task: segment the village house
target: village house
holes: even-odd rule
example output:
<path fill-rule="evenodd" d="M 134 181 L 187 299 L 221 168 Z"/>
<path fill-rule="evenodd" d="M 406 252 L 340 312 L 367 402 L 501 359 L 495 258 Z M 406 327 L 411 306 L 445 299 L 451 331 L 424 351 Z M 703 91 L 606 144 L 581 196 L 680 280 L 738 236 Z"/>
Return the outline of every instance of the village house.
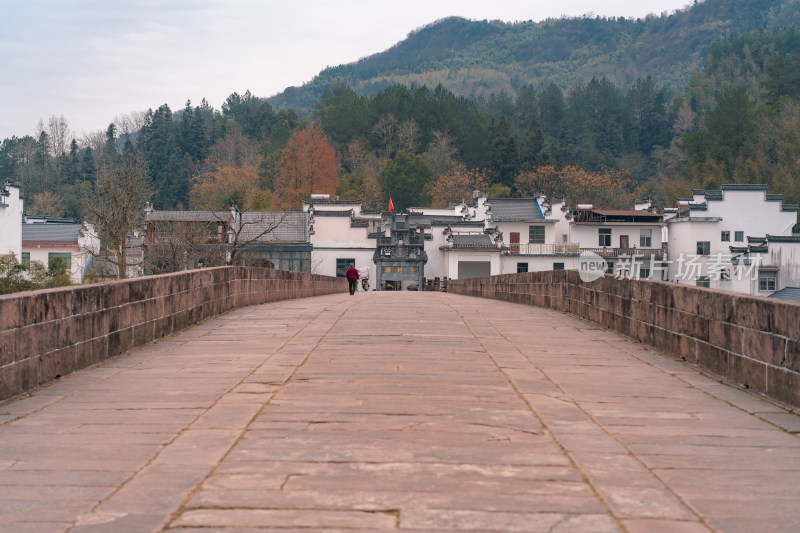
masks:
<path fill-rule="evenodd" d="M 565 212 L 560 209 L 563 203 L 555 202 L 555 210 L 541 196 L 536 198 L 514 199 L 506 198 L 502 199 L 488 198 L 476 209 L 476 216 L 482 217 L 488 230 L 494 230 L 498 234 L 502 248 L 499 274 L 516 273 L 576 268 L 575 263 L 579 251 L 577 244 L 570 241 Z"/>
<path fill-rule="evenodd" d="M 42 263 L 47 269 L 54 259 L 61 259 L 72 284 L 82 284 L 86 274 L 92 266 L 94 258 L 100 251 L 100 242 L 93 226 L 86 223 L 75 223 L 71 220 L 54 220 L 47 217 L 27 217 L 21 229 L 22 246 L 21 263 L 28 267 L 34 260 Z"/>
<path fill-rule="evenodd" d="M 235 208 L 228 211 L 157 211 L 148 206 L 145 211 L 146 230 L 143 242 L 145 273 L 166 272 L 232 263 L 241 265 L 260 266 L 300 272 L 311 272 L 311 247 L 307 214 L 303 211 L 249 211 L 241 212 Z"/>
<path fill-rule="evenodd" d="M 669 280 L 681 283 L 758 295 L 767 296 L 790 283 L 796 283 L 794 253 L 789 250 L 798 244 L 792 241 L 792 232 L 797 220 L 798 204 L 783 204 L 781 195 L 767 194 L 767 185 L 722 185 L 721 190 L 694 190 L 692 199 L 679 199 L 677 208 L 668 211 Z M 768 234 L 773 239 L 772 252 L 767 242 Z M 775 238 L 790 238 L 780 244 Z"/>
<path fill-rule="evenodd" d="M 19 188 L 7 182 L 0 189 L 0 256 L 10 254 L 14 254 L 18 262 L 21 261 L 22 247 L 22 237 L 23 209 L 24 201 L 20 194 Z"/>
<path fill-rule="evenodd" d="M 312 246 L 311 257 L 311 272 L 331 276 L 344 277 L 347 268 L 352 262 L 363 278 L 374 275 L 373 254 L 376 248 L 377 238 L 381 222 L 381 212 L 364 212 L 360 201 L 331 200 L 325 197 L 303 200 L 303 211 L 307 214 L 309 242 Z"/>
<path fill-rule="evenodd" d="M 578 245 L 581 253 L 592 252 L 605 260 L 607 273 L 627 278 L 666 279 L 666 268 L 667 250 L 662 231 L 665 225 L 661 214 L 645 210 L 615 210 L 596 208 L 590 205 L 580 205 L 573 210 L 570 225 L 570 240 Z"/>

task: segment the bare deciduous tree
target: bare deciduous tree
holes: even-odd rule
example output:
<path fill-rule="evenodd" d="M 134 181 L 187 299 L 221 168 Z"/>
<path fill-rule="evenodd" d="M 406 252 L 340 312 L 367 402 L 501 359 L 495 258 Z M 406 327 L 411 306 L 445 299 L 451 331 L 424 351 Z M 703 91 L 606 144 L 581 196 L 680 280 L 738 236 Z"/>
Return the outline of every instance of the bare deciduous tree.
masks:
<path fill-rule="evenodd" d="M 149 195 L 149 182 L 146 163 L 142 154 L 137 151 L 132 151 L 113 163 L 104 159 L 99 168 L 93 193 L 86 200 L 86 208 L 91 222 L 95 224 L 102 241 L 110 252 L 105 259 L 117 268 L 119 280 L 128 277 L 128 269 L 132 267 L 140 267 L 140 259 L 129 258 L 128 238 L 134 230 L 142 225 L 145 205 Z"/>
<path fill-rule="evenodd" d="M 129 136 L 137 134 L 144 126 L 146 122 L 146 112 L 133 112 L 116 117 L 115 117 L 113 122 L 116 126 L 120 136 Z"/>
<path fill-rule="evenodd" d="M 45 191 L 40 193 L 34 194 L 30 208 L 26 211 L 31 214 L 41 215 L 53 217 L 59 217 L 63 215 L 64 211 L 63 202 L 60 196 L 49 191 Z"/>
<path fill-rule="evenodd" d="M 243 260 L 243 253 L 246 247 L 259 243 L 278 243 L 282 242 L 279 230 L 288 220 L 289 214 L 285 211 L 242 211 L 232 208 L 232 221 L 228 230 L 228 251 L 227 264 L 232 265 L 241 264 Z"/>
<path fill-rule="evenodd" d="M 209 212 L 203 213 L 192 212 L 200 216 L 180 220 L 162 220 L 148 221 L 147 234 L 144 245 L 145 272 L 155 274 L 174 272 L 205 266 L 220 266 L 226 264 L 227 248 L 224 243 L 227 237 L 226 221 L 217 220 L 217 215 Z"/>
<path fill-rule="evenodd" d="M 442 132 L 436 131 L 434 134 L 434 140 L 430 142 L 423 157 L 430 167 L 435 176 L 439 176 L 454 168 L 459 163 L 456 157 L 458 151 L 455 145 L 455 139 L 447 132 Z"/>
<path fill-rule="evenodd" d="M 390 113 L 389 114 L 382 116 L 373 129 L 373 133 L 377 138 L 384 151 L 384 157 L 389 158 L 394 148 L 398 127 L 398 122 L 394 115 Z"/>
<path fill-rule="evenodd" d="M 419 128 L 416 122 L 412 120 L 408 120 L 399 125 L 397 132 L 397 149 L 412 153 L 416 152 L 417 148 L 419 133 Z"/>

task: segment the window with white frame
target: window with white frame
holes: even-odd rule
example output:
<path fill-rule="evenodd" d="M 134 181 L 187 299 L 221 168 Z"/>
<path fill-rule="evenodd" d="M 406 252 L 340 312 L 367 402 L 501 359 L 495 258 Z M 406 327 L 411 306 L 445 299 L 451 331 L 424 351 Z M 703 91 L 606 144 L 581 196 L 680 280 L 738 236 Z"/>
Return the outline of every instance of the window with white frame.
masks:
<path fill-rule="evenodd" d="M 759 275 L 758 279 L 759 285 L 759 291 L 773 291 L 773 292 L 777 290 L 777 276 L 778 272 L 774 270 L 765 271 L 759 271 Z"/>
<path fill-rule="evenodd" d="M 735 231 L 735 235 L 734 235 L 736 243 L 737 242 L 743 242 L 744 240 L 744 232 L 742 231 Z"/>
<path fill-rule="evenodd" d="M 700 276 L 696 278 L 696 285 L 697 287 L 701 287 L 710 288 L 710 277 L 708 276 Z"/>
<path fill-rule="evenodd" d="M 528 263 L 526 262 L 518 262 L 517 265 L 517 273 L 524 273 L 528 272 Z"/>
<path fill-rule="evenodd" d="M 563 262 L 554 262 L 553 265 L 553 270 L 564 270 L 565 268 L 565 266 Z"/>
<path fill-rule="evenodd" d="M 652 229 L 640 229 L 640 248 L 650 248 L 652 245 Z"/>
<path fill-rule="evenodd" d="M 725 242 L 729 242 L 730 240 L 730 231 L 721 231 L 721 241 Z"/>
<path fill-rule="evenodd" d="M 71 253 L 50 252 L 48 255 L 48 268 L 51 268 L 51 266 L 55 260 L 60 260 L 67 271 L 71 270 Z"/>
<path fill-rule="evenodd" d="M 537 225 L 531 225 L 529 228 L 529 243 L 540 244 L 545 244 L 545 227 Z"/>
<path fill-rule="evenodd" d="M 603 247 L 611 247 L 611 228 L 598 228 L 598 246 Z"/>
<path fill-rule="evenodd" d="M 697 241 L 697 255 L 705 256 L 710 255 L 710 241 Z"/>

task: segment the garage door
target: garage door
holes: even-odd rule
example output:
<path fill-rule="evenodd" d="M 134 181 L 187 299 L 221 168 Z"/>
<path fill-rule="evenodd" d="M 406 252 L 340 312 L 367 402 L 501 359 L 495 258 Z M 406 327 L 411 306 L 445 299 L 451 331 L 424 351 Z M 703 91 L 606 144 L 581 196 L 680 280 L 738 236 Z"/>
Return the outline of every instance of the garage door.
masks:
<path fill-rule="evenodd" d="M 490 262 L 466 261 L 458 261 L 458 279 L 462 279 L 487 276 L 490 276 Z"/>

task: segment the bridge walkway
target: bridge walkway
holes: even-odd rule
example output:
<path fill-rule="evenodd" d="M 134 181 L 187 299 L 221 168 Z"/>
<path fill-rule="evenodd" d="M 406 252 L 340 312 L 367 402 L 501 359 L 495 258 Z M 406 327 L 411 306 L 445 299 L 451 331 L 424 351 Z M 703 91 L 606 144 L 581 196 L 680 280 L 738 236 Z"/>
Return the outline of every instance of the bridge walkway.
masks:
<path fill-rule="evenodd" d="M 374 292 L 286 301 L 239 309 L 42 389 L 25 399 L 0 406 L 0 532 L 225 532 L 392 531 L 418 532 L 473 531 L 635 532 L 800 531 L 800 418 L 787 410 L 720 383 L 683 364 L 615 334 L 551 310 L 442 293 Z"/>

